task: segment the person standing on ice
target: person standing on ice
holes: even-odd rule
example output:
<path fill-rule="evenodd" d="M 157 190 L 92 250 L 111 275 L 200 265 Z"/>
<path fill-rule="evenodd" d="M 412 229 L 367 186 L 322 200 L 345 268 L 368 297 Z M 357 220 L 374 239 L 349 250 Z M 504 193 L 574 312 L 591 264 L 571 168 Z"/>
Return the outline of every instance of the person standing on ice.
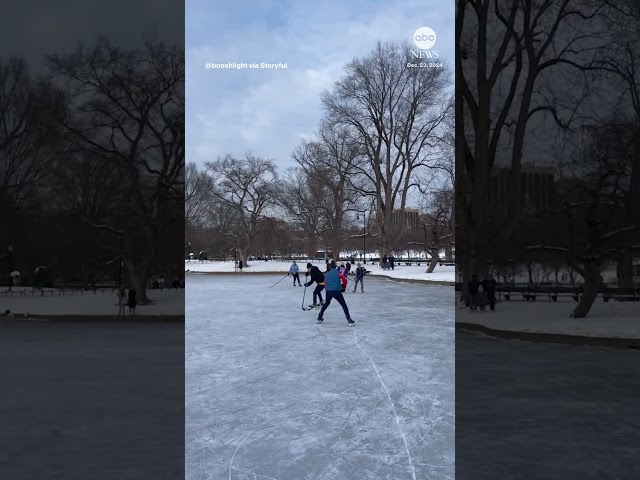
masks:
<path fill-rule="evenodd" d="M 315 308 L 324 304 L 321 293 L 325 286 L 325 276 L 318 267 L 314 266 L 310 263 L 307 263 L 307 271 L 305 276 L 310 276 L 310 280 L 304 284 L 306 288 L 315 282 L 317 285 L 313 293 L 313 304 L 308 307 L 311 308 Z"/>
<path fill-rule="evenodd" d="M 349 311 L 342 293 L 342 284 L 345 278 L 343 274 L 337 269 L 335 263 L 330 263 L 330 270 L 325 277 L 326 281 L 326 301 L 322 307 L 318 316 L 317 321 L 318 325 L 324 321 L 323 315 L 326 310 L 334 297 L 341 305 L 349 326 L 354 326 L 355 322 L 351 319 Z"/>
<path fill-rule="evenodd" d="M 299 286 L 302 286 L 300 281 L 299 274 L 299 268 L 295 260 L 294 260 L 289 270 L 289 274 L 293 276 L 293 285 L 295 288 L 296 284 L 296 279 L 297 281 Z"/>
<path fill-rule="evenodd" d="M 357 266 L 355 274 L 356 277 L 353 291 L 354 293 L 357 289 L 358 283 L 360 283 L 361 291 L 362 292 L 364 292 L 363 288 L 363 284 L 364 270 L 365 270 L 359 262 Z"/>

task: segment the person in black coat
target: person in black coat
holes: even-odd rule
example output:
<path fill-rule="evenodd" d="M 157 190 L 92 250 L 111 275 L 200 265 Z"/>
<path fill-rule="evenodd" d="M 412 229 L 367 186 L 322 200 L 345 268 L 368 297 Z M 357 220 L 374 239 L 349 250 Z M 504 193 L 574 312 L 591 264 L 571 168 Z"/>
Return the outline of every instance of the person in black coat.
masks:
<path fill-rule="evenodd" d="M 490 307 L 490 310 L 494 311 L 496 303 L 496 290 L 497 282 L 490 276 L 485 278 L 483 282 L 483 286 L 485 293 L 487 297 L 487 301 Z"/>
<path fill-rule="evenodd" d="M 135 315 L 135 310 L 137 302 L 136 295 L 136 291 L 134 288 L 130 288 L 128 294 L 128 301 L 129 313 L 133 315 Z"/>
<path fill-rule="evenodd" d="M 321 292 L 325 287 L 325 278 L 323 274 L 318 267 L 314 266 L 309 262 L 307 265 L 307 271 L 304 275 L 310 277 L 309 281 L 304 284 L 306 288 L 315 282 L 317 285 L 313 293 L 313 304 L 308 307 L 313 308 L 324 304 Z"/>
<path fill-rule="evenodd" d="M 362 292 L 364 292 L 363 287 L 363 279 L 365 272 L 365 270 L 359 262 L 357 266 L 355 273 L 356 278 L 354 287 L 353 291 L 354 293 L 357 289 L 358 283 L 360 283 L 361 291 Z"/>

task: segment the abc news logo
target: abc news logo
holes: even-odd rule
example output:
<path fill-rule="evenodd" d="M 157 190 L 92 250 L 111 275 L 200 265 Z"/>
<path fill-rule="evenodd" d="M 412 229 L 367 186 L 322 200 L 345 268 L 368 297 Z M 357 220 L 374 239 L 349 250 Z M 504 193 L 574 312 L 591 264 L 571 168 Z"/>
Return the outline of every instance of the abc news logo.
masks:
<path fill-rule="evenodd" d="M 436 59 L 439 58 L 439 52 L 430 50 L 435 45 L 437 38 L 435 31 L 428 27 L 420 27 L 414 32 L 413 41 L 420 51 L 416 52 L 412 51 L 411 53 L 413 58 L 432 58 Z"/>

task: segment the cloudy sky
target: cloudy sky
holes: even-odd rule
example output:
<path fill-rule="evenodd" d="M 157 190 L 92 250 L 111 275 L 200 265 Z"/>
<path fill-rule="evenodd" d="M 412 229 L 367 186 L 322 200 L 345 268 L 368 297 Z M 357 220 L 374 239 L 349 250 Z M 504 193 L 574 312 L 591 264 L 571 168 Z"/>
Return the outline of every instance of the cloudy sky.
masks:
<path fill-rule="evenodd" d="M 237 0 L 223 4 L 206 0 L 186 1 L 187 94 L 187 161 L 202 164 L 226 153 L 240 155 L 249 150 L 258 155 L 273 159 L 283 168 L 292 165 L 291 152 L 301 139 L 312 134 L 322 115 L 319 94 L 339 79 L 347 62 L 354 58 L 368 55 L 377 41 L 412 42 L 412 34 L 421 26 L 431 27 L 437 34 L 436 50 L 453 66 L 455 3 L 418 0 L 357 0 L 353 1 L 333 0 L 314 2 L 303 0 Z M 225 70 L 204 68 L 207 63 L 248 62 L 287 63 L 288 69 L 274 70 L 259 69 Z"/>
<path fill-rule="evenodd" d="M 46 72 L 43 59 L 45 54 L 72 52 L 80 43 L 91 44 L 100 35 L 105 35 L 126 48 L 136 47 L 140 45 L 141 36 L 155 31 L 158 37 L 169 43 L 182 43 L 184 39 L 184 3 L 174 0 L 111 0 L 107 2 L 80 0 L 31 0 L 27 2 L 6 2 L 0 15 L 0 58 L 5 58 L 11 55 L 18 55 L 27 59 L 33 72 L 41 73 Z"/>

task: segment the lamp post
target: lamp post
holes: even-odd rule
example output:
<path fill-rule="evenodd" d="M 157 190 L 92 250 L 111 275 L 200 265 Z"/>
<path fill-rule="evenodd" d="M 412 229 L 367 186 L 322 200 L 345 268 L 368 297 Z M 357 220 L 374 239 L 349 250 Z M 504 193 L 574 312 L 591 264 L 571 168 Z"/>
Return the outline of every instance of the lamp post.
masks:
<path fill-rule="evenodd" d="M 363 214 L 363 261 L 365 265 L 366 263 L 366 210 L 361 212 L 359 212 Z M 357 218 L 359 221 L 359 215 L 358 213 Z"/>

